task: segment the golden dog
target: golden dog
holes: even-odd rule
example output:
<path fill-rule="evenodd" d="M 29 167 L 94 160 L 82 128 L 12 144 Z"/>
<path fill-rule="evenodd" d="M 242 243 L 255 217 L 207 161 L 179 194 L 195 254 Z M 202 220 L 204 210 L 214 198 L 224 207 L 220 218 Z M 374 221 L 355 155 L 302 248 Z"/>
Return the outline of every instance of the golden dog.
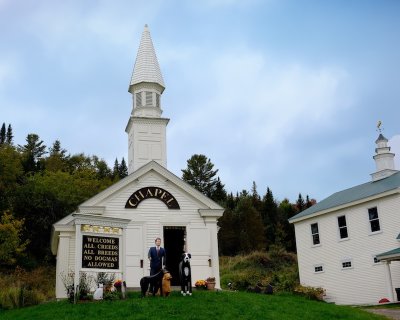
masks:
<path fill-rule="evenodd" d="M 165 297 L 169 296 L 169 295 L 171 291 L 171 281 L 172 277 L 170 273 L 168 272 L 167 272 L 163 275 L 162 284 L 162 295 Z M 158 290 L 157 295 L 160 295 L 160 290 Z"/>

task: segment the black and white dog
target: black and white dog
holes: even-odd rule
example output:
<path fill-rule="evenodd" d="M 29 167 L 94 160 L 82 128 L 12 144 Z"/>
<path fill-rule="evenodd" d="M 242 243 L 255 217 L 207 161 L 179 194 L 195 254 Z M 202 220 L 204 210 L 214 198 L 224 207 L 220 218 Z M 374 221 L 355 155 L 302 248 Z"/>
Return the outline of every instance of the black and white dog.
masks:
<path fill-rule="evenodd" d="M 141 292 L 141 297 L 146 297 L 146 293 L 149 289 L 149 285 L 151 290 L 150 295 L 151 293 L 154 297 L 157 292 L 158 292 L 159 288 L 162 296 L 162 281 L 164 273 L 167 272 L 165 269 L 163 269 L 154 275 L 150 276 L 146 276 L 142 278 L 141 278 L 140 282 Z"/>
<path fill-rule="evenodd" d="M 181 293 L 185 296 L 186 294 L 191 295 L 192 295 L 191 271 L 190 261 L 191 257 L 191 253 L 183 253 L 182 256 L 182 260 L 179 265 L 179 272 L 181 288 Z"/>

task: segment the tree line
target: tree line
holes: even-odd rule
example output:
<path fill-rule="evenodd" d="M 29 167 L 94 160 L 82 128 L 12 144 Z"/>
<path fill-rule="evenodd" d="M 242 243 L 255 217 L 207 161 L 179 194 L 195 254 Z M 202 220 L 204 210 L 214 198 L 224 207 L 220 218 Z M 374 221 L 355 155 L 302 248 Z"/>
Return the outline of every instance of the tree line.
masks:
<path fill-rule="evenodd" d="M 63 147 L 58 139 L 48 148 L 36 133 L 27 134 L 25 145 L 14 145 L 12 125 L 3 123 L 0 132 L 0 267 L 12 266 L 16 264 L 28 267 L 47 262 L 54 262 L 50 250 L 50 237 L 53 224 L 77 209 L 78 205 L 127 175 L 128 171 L 124 158 L 120 162 L 116 158 L 113 169 L 109 168 L 106 162 L 96 156 L 88 156 L 83 153 L 75 154 L 68 153 Z"/>
<path fill-rule="evenodd" d="M 236 255 L 240 253 L 248 253 L 257 250 L 267 250 L 272 246 L 278 246 L 295 253 L 296 249 L 294 226 L 288 222 L 289 218 L 311 206 L 317 202 L 308 196 L 304 199 L 300 192 L 296 203 L 291 203 L 287 198 L 280 202 L 274 198 L 271 188 L 267 188 L 266 193 L 262 196 L 258 194 L 256 183 L 253 182 L 251 191 L 244 190 L 234 195 L 226 192 L 223 184 L 217 174 L 219 169 L 214 169 L 214 164 L 204 155 L 194 154 L 187 162 L 187 168 L 182 170 L 182 179 L 190 184 L 201 192 L 215 201 L 225 208 L 224 214 L 218 221 L 219 230 L 218 234 L 219 250 L 221 255 Z"/>
<path fill-rule="evenodd" d="M 0 132 L 0 268 L 9 268 L 18 265 L 29 267 L 44 263 L 54 263 L 54 258 L 50 251 L 50 241 L 52 225 L 77 209 L 78 205 L 128 175 L 128 170 L 124 158 L 115 160 L 113 168 L 108 167 L 107 163 L 95 155 L 90 156 L 83 153 L 71 154 L 62 147 L 58 139 L 48 148 L 36 133 L 28 134 L 23 145 L 14 145 L 12 125 L 3 123 Z M 300 193 L 296 203 L 292 204 L 286 199 L 280 202 L 274 199 L 272 192 L 269 187 L 263 197 L 258 194 L 255 182 L 250 192 L 244 190 L 234 195 L 227 193 L 212 162 L 205 155 L 193 155 L 187 162 L 187 168 L 182 170 L 182 179 L 190 184 L 225 208 L 224 215 L 217 221 L 220 228 L 218 235 L 220 254 L 231 255 L 262 249 L 268 249 L 273 245 L 278 245 L 295 252 L 295 243 L 293 227 L 286 220 L 314 203 L 307 198 L 304 201 Z"/>

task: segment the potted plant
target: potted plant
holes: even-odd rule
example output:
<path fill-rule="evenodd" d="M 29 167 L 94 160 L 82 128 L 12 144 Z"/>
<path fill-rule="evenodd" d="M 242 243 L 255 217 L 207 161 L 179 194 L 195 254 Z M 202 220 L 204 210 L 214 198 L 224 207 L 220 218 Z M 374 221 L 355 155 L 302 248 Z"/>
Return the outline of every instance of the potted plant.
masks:
<path fill-rule="evenodd" d="M 122 280 L 118 280 L 120 279 L 116 280 L 114 283 L 114 286 L 118 292 L 121 292 L 122 284 Z"/>
<path fill-rule="evenodd" d="M 215 277 L 209 277 L 206 279 L 207 289 L 210 290 L 214 290 L 215 288 Z"/>
<path fill-rule="evenodd" d="M 204 290 L 207 289 L 207 284 L 205 280 L 197 280 L 195 283 L 195 285 L 196 289 L 200 290 Z"/>

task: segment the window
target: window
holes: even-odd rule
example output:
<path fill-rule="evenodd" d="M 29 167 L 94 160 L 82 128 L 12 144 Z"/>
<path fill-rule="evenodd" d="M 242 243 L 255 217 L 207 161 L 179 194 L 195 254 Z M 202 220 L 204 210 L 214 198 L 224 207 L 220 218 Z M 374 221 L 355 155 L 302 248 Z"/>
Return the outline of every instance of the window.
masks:
<path fill-rule="evenodd" d="M 352 261 L 350 260 L 344 260 L 346 261 L 342 261 L 342 268 L 345 269 L 352 268 Z"/>
<path fill-rule="evenodd" d="M 315 224 L 311 224 L 311 229 L 312 239 L 313 245 L 317 245 L 320 244 L 320 241 L 318 227 L 318 223 L 313 223 Z"/>
<path fill-rule="evenodd" d="M 318 265 L 314 267 L 314 272 L 317 273 L 323 272 L 323 266 L 322 265 Z"/>
<path fill-rule="evenodd" d="M 377 208 L 378 207 L 368 208 L 370 226 L 371 228 L 371 232 L 381 231 L 380 230 L 380 226 L 378 214 Z"/>
<path fill-rule="evenodd" d="M 339 216 L 338 219 L 338 224 L 340 236 L 341 240 L 342 239 L 348 238 L 348 234 L 346 221 L 346 217 L 344 216 Z"/>
<path fill-rule="evenodd" d="M 152 92 L 146 92 L 146 106 L 152 105 Z"/>
<path fill-rule="evenodd" d="M 160 107 L 160 95 L 158 94 L 156 94 L 156 107 Z"/>
<path fill-rule="evenodd" d="M 139 107 L 142 106 L 142 96 L 141 92 L 137 92 L 139 93 L 136 93 L 136 103 L 135 105 Z"/>

